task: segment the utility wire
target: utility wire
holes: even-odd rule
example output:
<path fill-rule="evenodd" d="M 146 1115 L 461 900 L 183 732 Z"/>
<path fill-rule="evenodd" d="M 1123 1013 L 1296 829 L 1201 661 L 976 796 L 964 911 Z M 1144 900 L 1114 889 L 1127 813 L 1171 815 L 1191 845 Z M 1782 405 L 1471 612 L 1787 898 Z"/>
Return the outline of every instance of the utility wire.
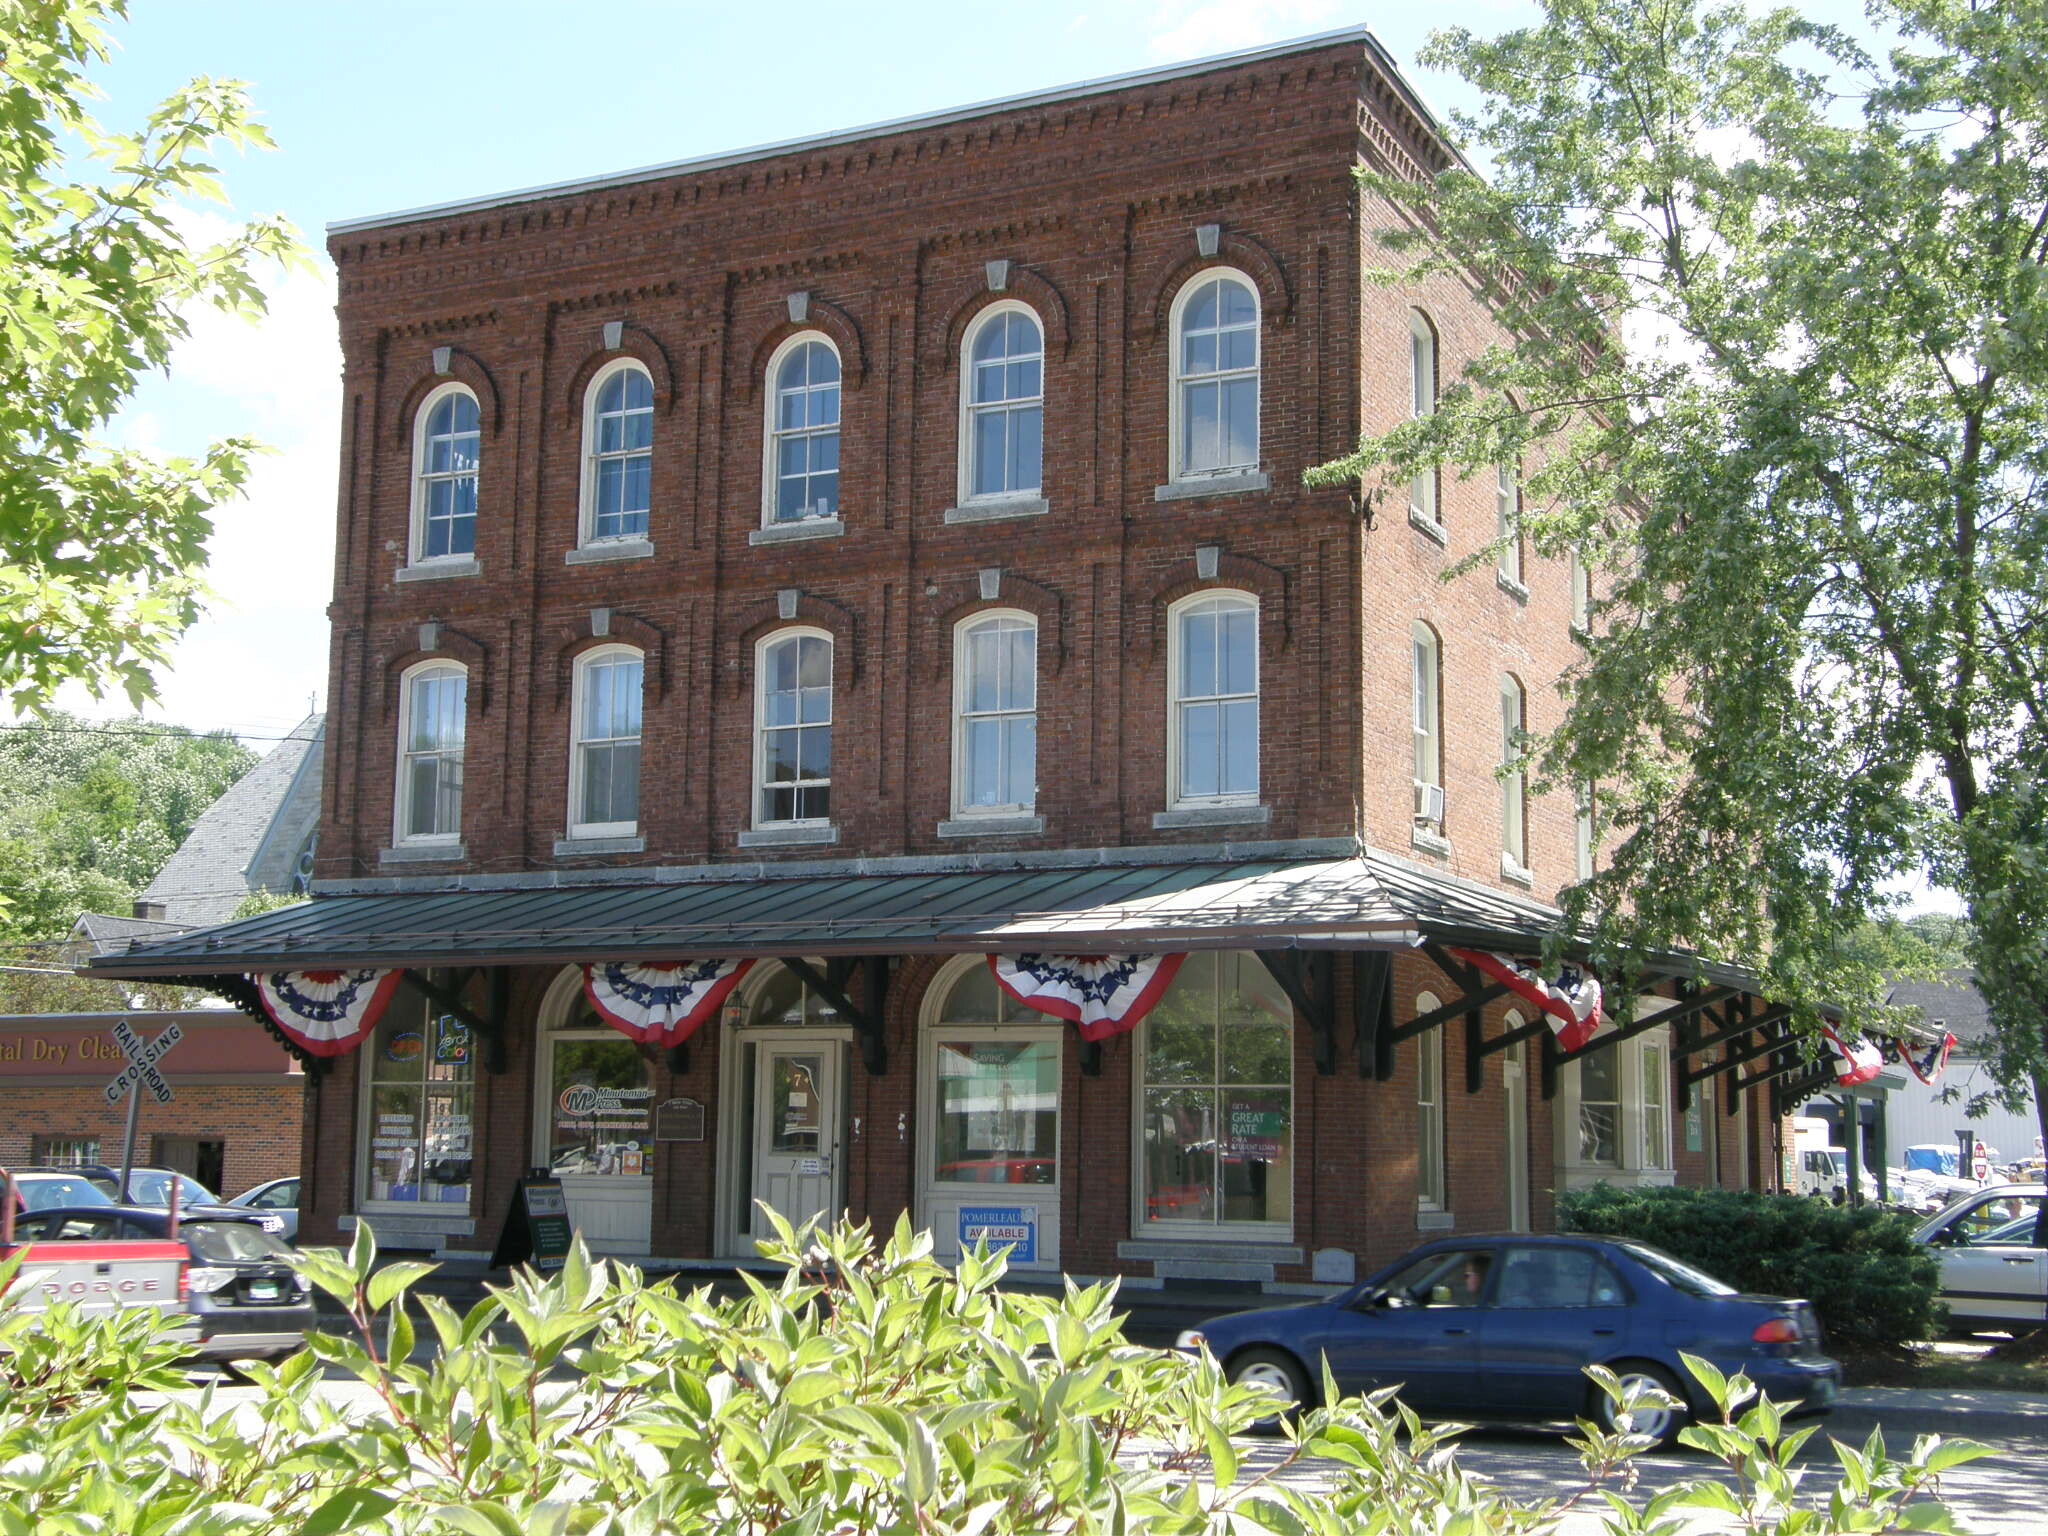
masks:
<path fill-rule="evenodd" d="M 0 731 L 54 735 L 94 735 L 140 739 L 172 739 L 202 741 L 226 736 L 241 740 L 279 742 L 294 740 L 311 741 L 314 737 L 294 731 L 282 734 L 238 730 L 226 727 L 203 731 L 180 727 L 122 726 L 104 726 L 26 722 L 0 723 Z"/>

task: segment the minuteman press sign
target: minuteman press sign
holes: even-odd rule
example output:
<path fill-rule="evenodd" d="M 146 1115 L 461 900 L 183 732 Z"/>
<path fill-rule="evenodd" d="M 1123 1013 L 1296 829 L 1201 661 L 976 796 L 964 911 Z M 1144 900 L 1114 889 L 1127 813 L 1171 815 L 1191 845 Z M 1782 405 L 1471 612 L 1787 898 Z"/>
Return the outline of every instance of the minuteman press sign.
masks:
<path fill-rule="evenodd" d="M 103 1094 L 110 1105 L 117 1104 L 132 1087 L 146 1088 L 158 1104 L 167 1104 L 174 1098 L 171 1086 L 154 1065 L 184 1038 L 180 1026 L 173 1022 L 153 1041 L 145 1041 L 124 1018 L 113 1025 L 111 1032 L 128 1064 L 107 1085 Z"/>

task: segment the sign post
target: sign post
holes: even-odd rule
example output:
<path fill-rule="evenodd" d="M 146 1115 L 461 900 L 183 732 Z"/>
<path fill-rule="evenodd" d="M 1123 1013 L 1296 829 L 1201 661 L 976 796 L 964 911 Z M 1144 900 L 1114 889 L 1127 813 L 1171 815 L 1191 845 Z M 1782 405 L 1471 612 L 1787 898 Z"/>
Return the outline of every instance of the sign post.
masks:
<path fill-rule="evenodd" d="M 128 1096 L 119 1190 L 122 1202 L 131 1202 L 130 1179 L 132 1172 L 141 1093 L 145 1086 L 159 1105 L 168 1104 L 174 1097 L 171 1086 L 154 1064 L 183 1039 L 181 1026 L 174 1022 L 150 1042 L 135 1032 L 127 1019 L 116 1021 L 110 1032 L 128 1064 L 107 1084 L 103 1094 L 109 1106 L 118 1103 L 124 1091 Z"/>

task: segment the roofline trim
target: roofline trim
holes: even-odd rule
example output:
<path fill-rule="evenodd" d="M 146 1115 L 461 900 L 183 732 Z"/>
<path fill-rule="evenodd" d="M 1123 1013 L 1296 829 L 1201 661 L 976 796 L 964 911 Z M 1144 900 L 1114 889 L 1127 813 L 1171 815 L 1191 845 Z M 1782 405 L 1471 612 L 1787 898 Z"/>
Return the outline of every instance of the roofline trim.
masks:
<path fill-rule="evenodd" d="M 1440 118 L 1431 110 L 1368 26 L 1357 25 L 1186 62 L 1147 68 L 834 131 L 642 167 L 596 177 L 575 179 L 381 214 L 334 220 L 325 227 L 329 236 L 347 235 L 553 198 L 590 193 L 750 163 L 779 156 L 831 148 L 886 135 L 940 127 L 998 113 L 1105 94 L 1130 87 L 1156 84 L 1351 42 L 1365 47 L 1410 101 L 1420 117 L 1447 145 L 1450 141 Z"/>

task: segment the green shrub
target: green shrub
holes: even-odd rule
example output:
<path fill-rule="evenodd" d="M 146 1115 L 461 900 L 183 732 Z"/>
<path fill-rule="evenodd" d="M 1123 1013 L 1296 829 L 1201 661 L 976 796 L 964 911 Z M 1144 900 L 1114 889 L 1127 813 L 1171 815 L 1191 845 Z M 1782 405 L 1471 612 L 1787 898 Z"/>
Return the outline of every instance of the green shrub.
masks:
<path fill-rule="evenodd" d="M 1130 1345 L 1106 1285 L 1049 1298 L 998 1291 L 1002 1260 L 977 1252 L 952 1270 L 933 1262 L 930 1236 L 902 1226 L 878 1249 L 863 1227 L 782 1235 L 763 1248 L 788 1266 L 779 1284 L 753 1280 L 736 1299 L 678 1290 L 574 1251 L 558 1276 L 520 1274 L 465 1315 L 408 1289 L 432 1266 L 377 1263 L 366 1228 L 349 1253 L 309 1250 L 302 1271 L 351 1315 L 356 1338 L 322 1338 L 278 1368 L 252 1367 L 255 1392 L 151 1391 L 162 1348 L 147 1317 L 92 1322 L 94 1349 L 34 1354 L 50 1395 L 28 1410 L 0 1394 L 0 1535 L 200 1536 L 467 1533 L 471 1536 L 1019 1536 L 1281 1536 L 1459 1532 L 1466 1536 L 1536 1536 L 1557 1526 L 1559 1505 L 1511 1498 L 1460 1468 L 1449 1428 L 1421 1426 L 1382 1393 L 1302 1414 L 1272 1466 L 1240 1479 L 1234 1434 L 1273 1409 L 1259 1389 L 1226 1385 L 1214 1361 Z M 1761 1401 L 1685 1433 L 1734 1474 L 1731 1483 L 1703 1480 L 1630 1502 L 1629 1458 L 1650 1442 L 1581 1425 L 1587 1486 L 1606 1496 L 1605 1528 L 1617 1536 L 1669 1536 L 1673 1514 L 1738 1515 L 1744 1529 L 1778 1529 L 1798 1479 L 1787 1463 L 1811 1430 L 1787 1432 Z M 1888 1461 L 1875 1437 L 1863 1451 L 1840 1450 L 1853 1494 L 1800 1514 L 1804 1536 L 1884 1529 L 1952 1530 L 1936 1495 L 1940 1471 L 1984 1452 L 1924 1436 L 1909 1462 Z M 70 1313 L 8 1316 L 0 1298 L 0 1330 L 83 1327 Z M 1736 1409 L 1755 1396 L 1747 1383 L 1702 1377 L 1710 1396 Z M 1308 1487 L 1280 1486 L 1276 1476 L 1307 1456 L 1328 1473 Z M 441 1347 L 429 1364 L 412 1363 L 416 1307 Z"/>
<path fill-rule="evenodd" d="M 1911 1240 L 1917 1218 L 1871 1205 L 1853 1209 L 1806 1197 L 1727 1190 L 1666 1187 L 1625 1188 L 1601 1184 L 1560 1194 L 1557 1205 L 1559 1229 L 1642 1240 L 1694 1264 L 1743 1291 L 1811 1300 L 1833 1342 L 1864 1348 L 1892 1349 L 1934 1335 L 1946 1321 L 1938 1301 L 1939 1264 L 1927 1247 Z"/>

